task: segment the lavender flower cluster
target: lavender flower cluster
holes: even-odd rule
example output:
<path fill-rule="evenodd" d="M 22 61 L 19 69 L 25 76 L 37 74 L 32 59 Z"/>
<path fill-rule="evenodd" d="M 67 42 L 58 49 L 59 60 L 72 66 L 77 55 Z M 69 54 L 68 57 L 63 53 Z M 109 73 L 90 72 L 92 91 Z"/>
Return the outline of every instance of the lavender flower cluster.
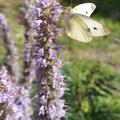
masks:
<path fill-rule="evenodd" d="M 14 84 L 12 82 L 10 79 L 10 78 L 7 73 L 7 71 L 5 67 L 3 67 L 0 71 L 0 120 L 30 120 L 29 116 L 29 112 L 30 108 L 28 103 L 30 103 L 29 99 L 25 99 L 29 97 L 25 95 L 28 95 L 28 93 L 25 93 L 25 89 L 23 88 L 18 87 Z M 24 93 L 20 92 L 23 91 L 24 91 Z"/>
<path fill-rule="evenodd" d="M 37 92 L 38 94 L 38 103 L 36 107 L 37 107 L 37 115 L 40 120 L 59 120 L 63 117 L 64 117 L 66 112 L 64 108 L 65 106 L 65 101 L 61 99 L 63 95 L 66 88 L 65 85 L 64 81 L 64 77 L 61 73 L 62 62 L 58 57 L 60 51 L 60 47 L 56 39 L 58 34 L 61 30 L 57 27 L 57 23 L 61 14 L 61 7 L 57 1 L 53 0 L 37 0 L 34 7 L 32 9 L 33 22 L 32 23 L 34 30 L 35 34 L 34 35 L 33 56 L 35 60 L 35 71 L 38 82 Z"/>
<path fill-rule="evenodd" d="M 4 62 L 7 68 L 9 73 L 11 76 L 12 81 L 16 82 L 17 83 L 19 79 L 20 75 L 19 70 L 18 58 L 19 59 L 18 55 L 18 51 L 16 45 L 15 46 L 15 41 L 13 39 L 12 32 L 6 17 L 1 13 L 0 14 L 0 35 L 4 36 L 3 37 L 4 43 L 6 45 L 4 45 L 6 49 L 6 54 L 4 58 Z"/>
<path fill-rule="evenodd" d="M 23 5 L 22 9 L 23 17 L 23 22 L 25 27 L 25 31 L 24 35 L 25 39 L 24 46 L 24 64 L 23 73 L 23 77 L 22 82 L 23 82 L 25 87 L 29 89 L 31 89 L 31 86 L 32 82 L 35 78 L 34 64 L 31 63 L 33 63 L 32 60 L 31 53 L 32 55 L 32 42 L 31 27 L 31 20 L 29 16 L 30 14 L 29 10 L 30 12 L 30 5 L 32 5 L 32 1 L 30 0 L 23 0 Z"/>

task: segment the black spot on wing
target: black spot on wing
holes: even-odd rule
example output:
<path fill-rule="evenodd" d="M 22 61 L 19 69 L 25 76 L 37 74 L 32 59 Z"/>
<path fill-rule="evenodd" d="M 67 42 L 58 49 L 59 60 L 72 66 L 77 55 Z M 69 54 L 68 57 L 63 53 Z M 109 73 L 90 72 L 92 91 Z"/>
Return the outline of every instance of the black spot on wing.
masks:
<path fill-rule="evenodd" d="M 88 13 L 88 11 L 86 11 L 86 16 Z"/>
<path fill-rule="evenodd" d="M 95 30 L 97 30 L 97 28 L 95 27 L 92 28 Z"/>

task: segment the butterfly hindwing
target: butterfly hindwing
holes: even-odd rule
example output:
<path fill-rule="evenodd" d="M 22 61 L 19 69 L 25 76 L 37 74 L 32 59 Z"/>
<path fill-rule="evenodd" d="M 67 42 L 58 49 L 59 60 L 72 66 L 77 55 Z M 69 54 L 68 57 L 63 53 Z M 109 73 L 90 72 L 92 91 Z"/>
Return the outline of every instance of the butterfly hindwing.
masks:
<path fill-rule="evenodd" d="M 87 26 L 79 17 L 78 14 L 76 17 L 76 14 L 69 14 L 69 15 L 65 17 L 65 29 L 66 33 L 70 38 L 83 42 L 90 42 L 92 39 L 92 35 L 89 28 Z"/>

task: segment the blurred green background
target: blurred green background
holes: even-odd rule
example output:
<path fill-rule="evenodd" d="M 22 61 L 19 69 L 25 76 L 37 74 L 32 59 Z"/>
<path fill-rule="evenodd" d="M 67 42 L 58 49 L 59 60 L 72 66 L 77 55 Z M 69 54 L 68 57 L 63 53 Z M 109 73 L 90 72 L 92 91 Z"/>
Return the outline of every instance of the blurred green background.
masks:
<path fill-rule="evenodd" d="M 94 38 L 92 42 L 85 44 L 71 39 L 65 35 L 59 38 L 59 40 L 64 46 L 62 51 L 60 57 L 64 62 L 63 70 L 62 71 L 65 76 L 65 81 L 69 89 L 66 93 L 64 97 L 66 100 L 66 105 L 68 106 L 67 111 L 67 118 L 65 119 L 72 120 L 120 120 L 120 87 L 119 89 L 120 83 L 120 26 L 120 0 L 103 0 L 105 1 L 99 0 L 72 0 L 72 5 L 74 6 L 84 2 L 94 2 L 97 6 L 96 10 L 93 14 L 92 17 L 106 26 L 111 32 L 110 36 Z M 24 27 L 22 21 L 22 15 L 21 10 L 22 4 L 22 0 L 0 0 L 0 12 L 4 13 L 7 17 L 12 28 L 14 36 L 14 38 L 19 49 L 20 61 L 20 65 L 23 61 Z M 0 65 L 4 64 L 3 63 L 3 55 L 5 51 L 3 43 L 2 38 L 0 38 Z M 71 0 L 59 0 L 63 6 L 71 6 Z"/>

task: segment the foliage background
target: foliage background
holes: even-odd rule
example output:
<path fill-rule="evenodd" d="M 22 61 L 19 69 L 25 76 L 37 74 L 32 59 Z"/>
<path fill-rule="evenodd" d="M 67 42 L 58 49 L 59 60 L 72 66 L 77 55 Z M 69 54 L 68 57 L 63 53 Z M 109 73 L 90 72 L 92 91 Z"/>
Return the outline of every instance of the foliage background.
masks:
<path fill-rule="evenodd" d="M 119 90 L 120 81 L 120 32 L 119 34 L 120 28 L 120 12 L 119 14 L 120 8 L 120 0 L 103 0 L 105 1 L 99 0 L 73 0 L 72 5 L 74 6 L 83 2 L 92 2 L 96 4 L 97 8 L 92 17 L 103 24 L 104 24 L 111 30 L 111 35 L 106 37 L 102 37 L 94 38 L 92 42 L 88 44 L 81 43 L 70 39 L 70 38 L 65 35 L 59 38 L 59 40 L 64 46 L 60 56 L 64 60 L 63 73 L 66 77 L 65 80 L 67 84 L 69 89 L 66 93 L 64 97 L 66 99 L 68 107 L 68 115 L 67 119 L 72 120 L 120 120 L 120 94 L 119 96 L 120 88 Z M 17 46 L 19 49 L 20 59 L 20 63 L 22 67 L 23 60 L 24 28 L 22 20 L 22 15 L 21 10 L 22 4 L 22 0 L 0 0 L 0 12 L 2 12 L 6 15 L 13 30 L 14 36 Z M 0 66 L 4 65 L 3 64 L 3 55 L 5 51 L 3 43 L 2 38 L 0 38 Z M 59 0 L 63 6 L 70 6 L 71 2 L 70 0 Z"/>

